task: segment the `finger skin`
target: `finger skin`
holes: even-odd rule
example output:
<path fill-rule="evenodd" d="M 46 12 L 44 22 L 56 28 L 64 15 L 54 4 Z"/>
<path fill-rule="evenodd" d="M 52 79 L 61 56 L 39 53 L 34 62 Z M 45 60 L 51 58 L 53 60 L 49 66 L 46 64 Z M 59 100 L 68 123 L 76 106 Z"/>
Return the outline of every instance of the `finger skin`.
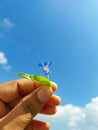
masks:
<path fill-rule="evenodd" d="M 48 107 L 50 106 L 46 105 L 41 109 L 40 113 L 50 115 L 52 115 L 56 113 L 56 106 Z"/>
<path fill-rule="evenodd" d="M 0 126 L 0 128 L 1 130 L 4 129 L 2 130 L 14 129 L 16 127 L 17 130 L 24 130 L 24 129 L 30 122 L 35 115 L 40 112 L 43 106 L 47 103 L 49 99 L 52 94 L 51 88 L 41 87 L 38 88 L 34 91 L 22 99 L 22 101 L 10 112 L 2 119 L 2 126 Z M 47 89 L 47 92 L 46 97 L 48 93 L 49 97 L 48 95 L 47 99 L 44 99 L 40 101 L 37 96 L 38 93 L 42 90 L 44 89 L 42 88 Z"/>
<path fill-rule="evenodd" d="M 0 85 L 0 101 L 1 99 L 0 106 L 0 118 L 4 116 L 11 110 L 21 101 L 23 97 L 33 91 L 37 88 L 41 86 L 41 84 L 37 82 L 34 82 L 30 80 L 24 79 L 20 79 L 22 80 L 17 80 L 8 82 Z M 54 96 L 50 98 L 49 105 L 53 105 L 54 103 L 54 105 L 59 104 L 59 99 L 55 96 Z M 52 88 L 54 92 L 55 90 L 56 92 L 57 86 L 53 81 L 52 84 Z"/>
<path fill-rule="evenodd" d="M 57 96 L 53 94 L 50 98 L 48 103 L 47 104 L 47 105 L 52 106 L 58 106 L 59 105 L 61 101 L 60 97 Z M 11 109 L 15 107 L 18 103 L 19 102 L 21 102 L 19 101 L 23 98 L 21 97 L 17 99 L 13 102 L 8 103 L 7 105 L 9 109 Z"/>
<path fill-rule="evenodd" d="M 49 130 L 50 128 L 50 124 L 49 123 L 36 120 L 33 119 L 25 129 L 26 130 Z"/>
<path fill-rule="evenodd" d="M 56 112 L 56 105 L 57 107 L 60 103 L 60 98 L 58 96 L 54 95 L 53 94 L 50 98 L 48 103 L 44 106 L 40 112 L 40 113 L 45 114 L 52 115 L 50 114 L 55 114 Z M 12 103 L 7 104 L 7 107 L 1 100 L 0 103 L 0 118 L 4 116 L 9 112 L 11 111 L 9 110 L 11 110 L 19 103 L 21 99 L 18 99 L 14 102 L 10 102 Z"/>
<path fill-rule="evenodd" d="M 0 100 L 1 100 L 6 103 L 7 103 L 17 100 L 18 98 L 23 97 L 35 90 L 37 88 L 41 86 L 42 86 L 42 84 L 38 82 L 29 80 L 27 79 L 18 79 L 20 80 L 16 80 L 5 83 L 0 85 Z M 53 91 L 56 91 L 57 87 L 57 86 L 53 81 L 52 83 L 52 87 Z"/>
<path fill-rule="evenodd" d="M 52 106 L 56 106 L 60 105 L 61 100 L 60 97 L 53 94 L 50 98 L 49 103 L 48 101 L 47 105 Z"/>
<path fill-rule="evenodd" d="M 52 92 L 57 90 L 57 86 L 56 84 L 52 82 L 52 88 L 49 88 L 45 86 L 41 85 L 43 84 L 36 82 L 25 79 L 20 79 L 22 80 L 17 80 L 6 83 L 0 85 L 0 107 L 1 109 L 0 114 L 2 113 L 3 107 L 4 109 L 3 114 L 1 115 L 0 124 L 0 130 L 4 129 L 3 130 L 13 129 L 14 130 L 16 125 L 16 129 L 19 130 L 24 130 L 26 127 L 31 121 L 33 117 L 37 114 L 41 112 L 41 113 L 46 114 L 54 114 L 56 111 L 56 105 L 60 104 L 59 103 L 59 99 L 55 96 L 52 96 Z M 44 92 L 44 96 L 39 95 L 43 98 L 42 99 L 41 102 L 38 98 L 38 93 L 44 86 L 45 89 L 47 88 L 49 89 L 49 97 L 45 98 L 43 97 L 48 95 L 45 93 Z M 33 123 L 32 127 L 35 127 L 38 122 L 37 123 Z M 36 130 L 45 130 L 43 129 L 33 129 Z M 48 129 L 44 129 L 47 130 L 49 129 L 49 124 L 47 128 Z M 46 126 L 42 127 L 45 128 L 45 127 Z M 2 117 L 4 118 L 1 118 Z"/>
<path fill-rule="evenodd" d="M 2 118 L 4 116 L 10 111 L 2 101 L 0 101 L 0 118 Z"/>

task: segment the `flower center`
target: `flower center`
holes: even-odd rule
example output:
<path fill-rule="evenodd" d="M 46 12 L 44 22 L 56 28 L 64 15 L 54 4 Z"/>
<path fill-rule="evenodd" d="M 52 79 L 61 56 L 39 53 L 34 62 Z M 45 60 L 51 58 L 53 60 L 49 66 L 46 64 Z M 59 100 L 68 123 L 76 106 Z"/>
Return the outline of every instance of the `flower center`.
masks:
<path fill-rule="evenodd" d="M 48 71 L 48 66 L 44 66 L 43 69 L 44 71 Z"/>

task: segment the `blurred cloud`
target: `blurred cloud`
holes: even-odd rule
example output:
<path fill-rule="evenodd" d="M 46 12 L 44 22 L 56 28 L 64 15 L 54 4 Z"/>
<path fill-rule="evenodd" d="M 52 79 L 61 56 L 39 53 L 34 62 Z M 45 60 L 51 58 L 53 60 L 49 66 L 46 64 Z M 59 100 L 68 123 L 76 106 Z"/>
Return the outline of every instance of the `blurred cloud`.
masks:
<path fill-rule="evenodd" d="M 3 65 L 3 69 L 7 72 L 10 72 L 11 68 L 11 66 L 7 65 Z"/>
<path fill-rule="evenodd" d="M 91 102 L 85 105 L 85 107 L 81 108 L 83 107 L 76 106 L 72 104 L 68 104 L 63 106 L 58 106 L 57 111 L 57 113 L 53 116 L 49 116 L 39 115 L 35 118 L 42 120 L 49 121 L 53 127 L 54 124 L 56 129 L 57 130 L 59 130 L 59 128 L 56 128 L 56 124 L 60 124 L 61 129 L 66 130 L 64 129 L 71 130 L 98 130 L 98 97 L 91 99 Z M 50 129 L 53 130 L 55 129 Z"/>
<path fill-rule="evenodd" d="M 15 25 L 11 20 L 7 18 L 4 18 L 0 20 L 0 28 L 4 29 L 6 31 L 10 31 Z"/>
<path fill-rule="evenodd" d="M 14 27 L 15 25 L 10 19 L 6 18 L 2 18 L 1 20 L 0 18 L 0 38 L 3 38 L 5 34 L 6 33 L 10 32 Z"/>
<path fill-rule="evenodd" d="M 0 52 L 0 64 L 7 64 L 7 60 L 8 61 L 4 53 L 2 52 Z"/>
<path fill-rule="evenodd" d="M 14 27 L 14 23 L 12 23 L 9 19 L 5 18 L 4 17 L 3 21 L 2 21 L 5 26 L 10 28 Z"/>
<path fill-rule="evenodd" d="M 6 57 L 4 52 L 0 52 L 0 65 L 2 65 L 2 68 L 8 72 L 9 72 L 11 68 L 12 67 L 8 65 L 8 61 L 7 57 Z"/>

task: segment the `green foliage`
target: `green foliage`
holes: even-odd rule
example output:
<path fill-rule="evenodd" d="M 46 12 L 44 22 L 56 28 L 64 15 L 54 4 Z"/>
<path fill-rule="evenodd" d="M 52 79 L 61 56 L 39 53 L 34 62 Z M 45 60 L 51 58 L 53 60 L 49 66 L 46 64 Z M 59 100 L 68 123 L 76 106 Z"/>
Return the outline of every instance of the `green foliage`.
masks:
<path fill-rule="evenodd" d="M 50 86 L 51 86 L 51 81 L 47 78 L 41 75 L 32 75 L 19 72 L 18 75 L 22 77 L 33 81 L 37 81 L 45 85 Z"/>

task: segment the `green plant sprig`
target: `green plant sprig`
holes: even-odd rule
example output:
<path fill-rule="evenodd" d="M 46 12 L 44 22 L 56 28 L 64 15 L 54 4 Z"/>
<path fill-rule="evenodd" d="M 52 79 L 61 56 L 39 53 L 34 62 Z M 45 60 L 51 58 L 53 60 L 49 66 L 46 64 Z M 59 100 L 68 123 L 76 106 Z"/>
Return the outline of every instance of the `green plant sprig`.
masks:
<path fill-rule="evenodd" d="M 51 87 L 52 85 L 50 79 L 45 77 L 46 76 L 38 75 L 31 75 L 33 74 L 29 75 L 31 74 L 27 74 L 20 72 L 17 73 L 17 74 L 22 77 L 33 81 L 37 81 L 43 84 L 44 85 Z"/>

